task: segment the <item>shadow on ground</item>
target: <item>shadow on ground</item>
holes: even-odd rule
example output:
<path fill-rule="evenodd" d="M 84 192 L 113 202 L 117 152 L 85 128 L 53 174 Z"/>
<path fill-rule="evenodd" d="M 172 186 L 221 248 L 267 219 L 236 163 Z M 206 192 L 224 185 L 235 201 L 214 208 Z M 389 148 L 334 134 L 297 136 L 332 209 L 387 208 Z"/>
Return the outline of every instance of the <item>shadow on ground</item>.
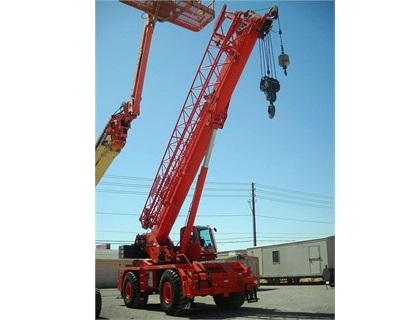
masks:
<path fill-rule="evenodd" d="M 180 319 L 230 319 L 238 317 L 242 317 L 250 319 L 297 319 L 301 320 L 306 319 L 310 320 L 312 319 L 316 320 L 325 319 L 335 319 L 335 314 L 333 313 L 296 312 L 277 310 L 279 309 L 249 308 L 243 306 L 237 310 L 229 311 L 221 311 L 214 305 L 199 303 L 195 303 L 187 314 L 175 318 Z M 160 304 L 147 304 L 146 310 L 159 312 L 163 313 Z M 97 319 L 106 319 L 108 318 L 100 317 Z M 120 304 L 120 307 L 125 307 L 124 304 Z"/>
<path fill-rule="evenodd" d="M 256 319 L 327 319 L 335 319 L 335 313 L 323 313 L 301 312 L 284 311 L 276 309 L 269 309 L 253 307 L 248 308 L 244 306 L 236 310 L 230 311 L 221 311 L 214 305 L 200 303 L 196 303 L 193 309 L 190 310 L 190 313 L 185 316 L 185 318 L 192 319 L 225 319 L 241 317 Z"/>

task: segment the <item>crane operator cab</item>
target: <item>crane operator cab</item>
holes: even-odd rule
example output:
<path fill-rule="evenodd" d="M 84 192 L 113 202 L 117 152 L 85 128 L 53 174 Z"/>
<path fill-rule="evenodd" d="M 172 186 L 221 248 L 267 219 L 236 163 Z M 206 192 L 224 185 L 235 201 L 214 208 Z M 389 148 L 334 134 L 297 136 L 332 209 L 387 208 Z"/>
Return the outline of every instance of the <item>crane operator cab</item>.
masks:
<path fill-rule="evenodd" d="M 217 251 L 215 242 L 214 237 L 213 230 L 216 230 L 206 226 L 194 226 L 191 231 L 188 249 L 186 254 L 188 258 L 193 261 L 205 261 L 212 260 L 216 259 L 217 255 Z M 182 239 L 185 231 L 185 227 L 183 227 L 180 232 L 182 241 Z"/>

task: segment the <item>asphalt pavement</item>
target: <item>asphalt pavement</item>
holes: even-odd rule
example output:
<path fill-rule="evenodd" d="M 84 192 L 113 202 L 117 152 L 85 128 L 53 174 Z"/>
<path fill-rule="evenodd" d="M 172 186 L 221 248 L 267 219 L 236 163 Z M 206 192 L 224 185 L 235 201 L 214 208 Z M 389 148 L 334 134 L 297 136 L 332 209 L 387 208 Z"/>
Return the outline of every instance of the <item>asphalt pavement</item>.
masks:
<path fill-rule="evenodd" d="M 305 285 L 271 286 L 263 285 L 258 292 L 259 301 L 254 303 L 249 303 L 245 302 L 239 310 L 229 311 L 222 311 L 218 310 L 211 296 L 201 297 L 196 297 L 194 307 L 184 316 L 180 317 L 168 316 L 161 309 L 159 301 L 159 295 L 155 294 L 149 296 L 147 307 L 144 309 L 130 309 L 126 307 L 117 289 L 100 289 L 102 300 L 102 307 L 99 319 L 182 319 L 267 319 L 304 320 L 335 319 L 335 288 L 324 285 Z"/>

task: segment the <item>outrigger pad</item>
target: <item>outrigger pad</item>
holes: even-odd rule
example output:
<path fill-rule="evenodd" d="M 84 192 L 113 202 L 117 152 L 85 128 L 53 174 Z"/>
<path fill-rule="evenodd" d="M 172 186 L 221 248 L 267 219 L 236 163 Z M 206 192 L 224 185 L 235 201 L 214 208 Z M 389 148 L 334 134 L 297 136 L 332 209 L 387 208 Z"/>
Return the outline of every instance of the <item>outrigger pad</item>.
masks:
<path fill-rule="evenodd" d="M 255 302 L 259 301 L 258 300 L 257 296 L 257 292 L 255 291 L 246 291 L 246 299 L 248 303 Z"/>

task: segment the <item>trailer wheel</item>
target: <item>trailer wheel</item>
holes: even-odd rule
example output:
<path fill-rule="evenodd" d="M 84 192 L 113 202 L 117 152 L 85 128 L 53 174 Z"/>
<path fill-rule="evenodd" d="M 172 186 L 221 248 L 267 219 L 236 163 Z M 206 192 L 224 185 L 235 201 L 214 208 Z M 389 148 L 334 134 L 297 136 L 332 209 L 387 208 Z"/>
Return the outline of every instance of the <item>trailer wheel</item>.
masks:
<path fill-rule="evenodd" d="M 243 304 L 246 298 L 246 296 L 244 292 L 234 292 L 236 293 L 232 293 L 227 297 L 226 297 L 222 295 L 214 295 L 213 297 L 214 301 L 218 308 L 218 309 L 225 310 L 232 310 L 240 308 Z"/>
<path fill-rule="evenodd" d="M 187 311 L 186 307 L 190 304 L 190 300 L 183 296 L 182 284 L 180 279 L 177 273 L 173 270 L 169 269 L 162 274 L 159 287 L 161 308 L 168 315 L 182 315 Z"/>
<path fill-rule="evenodd" d="M 123 281 L 123 285 L 122 294 L 124 301 L 125 305 L 129 308 L 144 308 L 148 301 L 148 294 L 144 294 L 139 292 L 139 286 L 138 282 L 137 277 L 134 272 L 128 272 L 125 277 Z"/>
<path fill-rule="evenodd" d="M 96 306 L 95 313 L 95 318 L 98 319 L 100 315 L 101 311 L 102 303 L 102 299 L 100 290 L 96 288 L 95 291 L 95 302 Z"/>

